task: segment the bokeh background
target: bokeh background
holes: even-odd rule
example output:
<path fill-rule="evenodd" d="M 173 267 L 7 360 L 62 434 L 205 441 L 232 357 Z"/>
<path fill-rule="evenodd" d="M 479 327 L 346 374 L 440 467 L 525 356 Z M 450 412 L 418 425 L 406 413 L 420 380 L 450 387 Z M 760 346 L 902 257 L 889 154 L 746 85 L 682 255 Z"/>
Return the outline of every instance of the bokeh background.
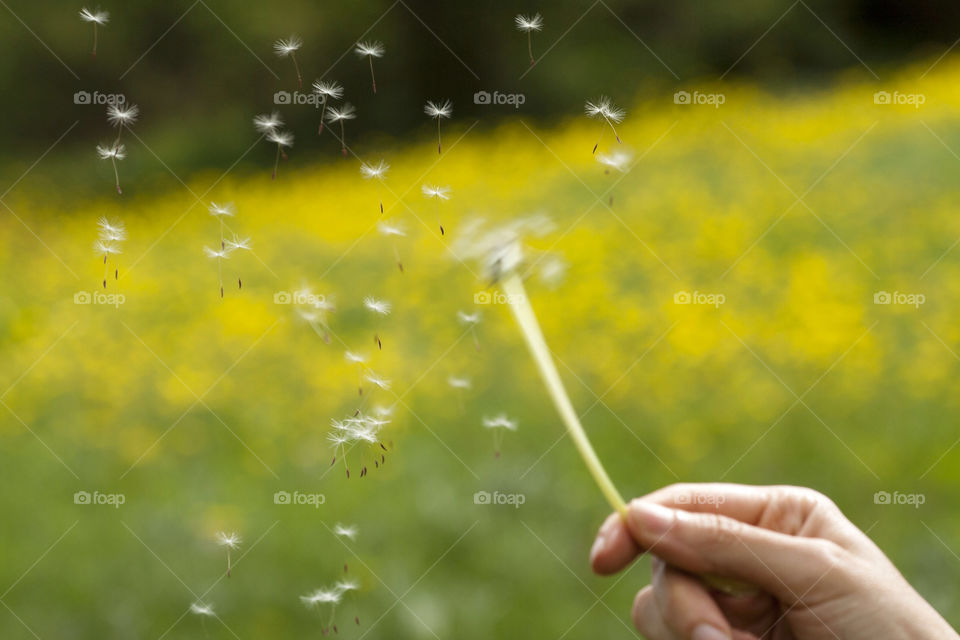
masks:
<path fill-rule="evenodd" d="M 335 614 L 341 637 L 630 637 L 629 604 L 649 573 L 642 561 L 618 579 L 593 577 L 587 567 L 588 546 L 608 510 L 564 434 L 505 306 L 475 303 L 477 294 L 494 292 L 453 246 L 471 218 L 505 221 L 533 212 L 550 216 L 554 230 L 532 241 L 533 256 L 561 255 L 569 267 L 560 284 L 530 278 L 529 294 L 582 420 L 623 494 L 638 495 L 679 480 L 802 484 L 826 493 L 886 550 L 912 583 L 956 625 L 960 543 L 956 513 L 960 269 L 957 255 L 960 69 L 952 47 L 960 34 L 960 10 L 949 2 L 676 2 L 434 3 L 430 2 L 134 3 L 113 7 L 94 60 L 89 54 L 92 32 L 69 3 L 5 1 L 1 11 L 3 100 L 0 201 L 0 435 L 0 626 L 4 638 L 231 638 L 320 636 L 325 616 L 303 606 L 298 597 L 348 575 L 362 586 Z M 273 92 L 296 89 L 292 63 L 272 55 L 272 42 L 293 32 L 304 38 L 298 57 L 305 79 L 338 79 L 360 115 L 349 124 L 347 160 L 311 106 L 274 106 Z M 378 405 L 393 407 L 386 464 L 362 478 L 330 463 L 329 422 Z M 75 91 L 122 93 L 142 109 L 120 168 L 124 196 L 114 194 L 112 170 L 92 150 L 112 137 L 102 106 L 74 104 Z M 631 150 L 629 172 L 606 172 L 590 153 L 602 126 L 582 116 L 583 102 L 604 93 L 627 109 L 620 146 L 604 136 L 600 151 Z M 123 220 L 130 234 L 106 293 L 123 295 L 122 305 L 76 304 L 76 295 L 101 291 L 102 261 L 91 249 L 100 215 Z M 217 267 L 202 252 L 219 240 L 209 201 L 236 203 L 229 230 L 252 238 L 254 250 L 224 264 L 225 297 L 218 296 Z M 251 117 L 279 107 L 297 140 L 276 181 L 269 178 L 275 150 L 252 130 Z M 336 303 L 325 336 L 275 295 L 308 289 Z M 366 354 L 392 388 L 357 394 L 357 368 L 343 359 L 346 348 Z M 446 98 L 455 103 L 440 157 L 422 103 Z M 539 10 L 545 15 L 532 69 L 512 16 Z M 349 51 L 361 37 L 385 42 L 373 97 L 366 63 Z M 502 412 L 520 422 L 497 456 L 481 418 Z M 223 529 L 243 535 L 230 579 L 214 535 Z M 479 90 L 524 94 L 521 108 L 473 104 Z M 423 182 L 451 185 L 452 199 L 437 211 L 419 192 Z M 359 176 L 361 159 L 393 165 L 380 189 Z M 676 90 L 724 96 L 721 107 L 675 104 Z M 77 491 L 124 495 L 123 506 L 75 504 Z M 324 495 L 322 506 L 275 504 L 276 491 Z M 523 495 L 523 506 L 475 504 L 477 491 Z M 389 300 L 394 311 L 379 322 L 362 308 L 366 294 Z M 676 304 L 681 291 L 723 295 L 720 306 Z M 922 305 L 874 303 L 881 292 L 924 296 Z M 922 496 L 922 506 L 883 504 L 876 492 Z M 403 224 L 408 236 L 392 241 L 376 232 L 383 218 Z M 877 104 L 877 92 L 924 98 L 922 105 Z M 187 611 L 198 600 L 211 604 L 220 618 L 203 619 Z M 457 322 L 457 311 L 483 313 L 474 333 Z M 356 541 L 333 535 L 337 522 L 358 526 Z M 450 375 L 470 377 L 471 390 L 451 389 Z"/>

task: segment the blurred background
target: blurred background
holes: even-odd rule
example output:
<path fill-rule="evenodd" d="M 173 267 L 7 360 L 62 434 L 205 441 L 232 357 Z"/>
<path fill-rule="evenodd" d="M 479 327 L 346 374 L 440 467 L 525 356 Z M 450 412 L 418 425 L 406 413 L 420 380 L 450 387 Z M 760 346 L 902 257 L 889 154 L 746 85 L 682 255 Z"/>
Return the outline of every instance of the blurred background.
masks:
<path fill-rule="evenodd" d="M 632 637 L 629 604 L 649 575 L 646 561 L 613 579 L 591 576 L 586 560 L 596 529 L 609 511 L 564 433 L 507 310 L 459 247 L 473 218 L 502 223 L 530 213 L 549 216 L 553 227 L 530 241 L 529 264 L 556 257 L 567 265 L 561 282 L 532 275 L 527 288 L 572 399 L 620 491 L 633 497 L 677 481 L 804 484 L 830 495 L 955 626 L 959 621 L 957 510 L 960 263 L 957 203 L 960 7 L 943 2 L 555 2 L 551 3 L 285 2 L 259 5 L 211 0 L 113 5 L 93 59 L 91 30 L 71 3 L 7 1 L 0 10 L 1 72 L 8 96 L 0 123 L 0 442 L 0 635 L 5 638 L 235 638 L 320 636 L 332 612 L 304 606 L 299 597 L 347 578 L 360 586 L 332 614 L 340 638 Z M 318 77 L 341 82 L 359 117 L 347 123 L 347 159 L 312 105 L 275 105 L 274 93 L 297 90 L 293 61 L 273 55 L 273 42 L 292 33 L 304 39 L 296 57 L 307 87 Z M 116 195 L 112 168 L 93 149 L 115 138 L 102 105 L 74 103 L 74 93 L 122 94 L 141 108 L 118 171 L 124 194 Z M 390 407 L 383 450 L 352 451 L 331 466 L 330 420 Z M 271 181 L 276 149 L 253 130 L 252 116 L 276 109 L 297 139 Z M 222 233 L 251 238 L 253 252 L 235 252 L 220 265 L 203 254 L 220 242 L 221 227 L 206 211 L 211 201 L 236 204 Z M 106 267 L 92 247 L 101 215 L 125 224 L 129 237 Z M 582 109 L 603 93 L 626 110 L 619 143 Z M 361 38 L 384 42 L 374 97 L 367 63 L 351 51 Z M 435 124 L 422 113 L 426 99 L 454 101 L 438 155 Z M 533 35 L 534 67 L 513 17 L 541 11 L 544 29 Z M 519 422 L 498 447 L 482 419 L 501 413 Z M 521 107 L 474 103 L 477 91 L 524 96 Z M 229 579 L 217 531 L 240 533 Z M 392 165 L 381 184 L 360 178 L 360 161 Z M 423 198 L 422 184 L 450 185 L 451 199 L 438 204 Z M 598 155 L 624 151 L 630 158 L 611 169 L 590 153 L 600 135 Z M 391 314 L 379 318 L 364 308 L 365 295 L 391 302 Z M 713 104 L 677 104 L 677 92 L 713 97 Z M 388 390 L 363 381 L 369 371 L 392 381 Z M 402 227 L 403 237 L 380 234 L 381 220 Z M 335 535 L 336 523 L 357 526 L 355 539 Z M 458 312 L 481 314 L 474 329 L 458 321 Z M 217 618 L 189 611 L 197 601 L 212 606 Z M 344 359 L 347 349 L 367 357 L 363 368 Z M 450 376 L 470 379 L 467 390 L 450 386 Z"/>

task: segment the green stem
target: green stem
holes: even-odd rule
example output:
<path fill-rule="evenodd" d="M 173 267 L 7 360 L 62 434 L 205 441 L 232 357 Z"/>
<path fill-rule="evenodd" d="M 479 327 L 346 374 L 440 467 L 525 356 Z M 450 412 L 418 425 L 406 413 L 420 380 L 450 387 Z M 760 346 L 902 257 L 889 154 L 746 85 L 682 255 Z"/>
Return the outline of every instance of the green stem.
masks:
<path fill-rule="evenodd" d="M 576 446 L 580 455 L 601 491 L 612 508 L 625 517 L 626 513 L 626 504 L 611 480 L 595 452 L 583 428 L 564 387 L 527 296 L 521 279 L 515 274 L 510 274 L 501 284 L 512 312 L 523 334 L 527 345 L 556 408 Z"/>

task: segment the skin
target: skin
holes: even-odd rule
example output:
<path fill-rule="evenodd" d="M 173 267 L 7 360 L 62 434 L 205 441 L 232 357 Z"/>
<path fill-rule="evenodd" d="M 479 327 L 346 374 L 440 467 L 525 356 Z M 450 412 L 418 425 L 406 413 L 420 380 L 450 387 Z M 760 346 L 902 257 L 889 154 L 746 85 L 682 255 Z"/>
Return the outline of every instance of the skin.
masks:
<path fill-rule="evenodd" d="M 786 486 L 758 487 L 727 484 L 677 484 L 629 502 L 626 518 L 614 513 L 603 523 L 590 554 L 594 572 L 605 576 L 623 570 L 645 551 L 651 554 L 652 583 L 636 594 L 632 614 L 636 627 L 648 640 L 887 640 L 956 640 L 960 637 L 910 585 L 878 547 L 843 515 L 828 498 L 810 489 Z M 734 579 L 757 587 L 746 594 L 728 595 L 709 588 L 699 576 L 706 574 Z"/>

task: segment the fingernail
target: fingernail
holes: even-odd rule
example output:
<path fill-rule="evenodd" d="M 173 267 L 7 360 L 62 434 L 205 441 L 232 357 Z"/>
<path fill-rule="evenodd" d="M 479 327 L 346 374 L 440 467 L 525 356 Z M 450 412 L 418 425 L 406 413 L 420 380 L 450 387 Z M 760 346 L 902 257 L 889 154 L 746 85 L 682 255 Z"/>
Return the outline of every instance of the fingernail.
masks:
<path fill-rule="evenodd" d="M 730 635 L 715 627 L 705 623 L 701 623 L 695 627 L 691 636 L 691 640 L 730 640 Z"/>
<path fill-rule="evenodd" d="M 675 525 L 675 514 L 673 510 L 652 502 L 641 500 L 633 500 L 629 507 L 629 519 L 645 534 L 659 537 L 667 533 Z"/>

